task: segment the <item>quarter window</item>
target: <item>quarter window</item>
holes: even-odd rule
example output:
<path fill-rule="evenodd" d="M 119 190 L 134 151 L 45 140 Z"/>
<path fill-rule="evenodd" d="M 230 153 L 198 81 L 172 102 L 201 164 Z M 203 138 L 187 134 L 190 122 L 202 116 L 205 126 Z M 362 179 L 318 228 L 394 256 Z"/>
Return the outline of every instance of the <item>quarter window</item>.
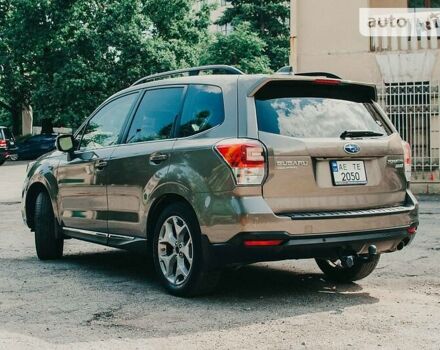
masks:
<path fill-rule="evenodd" d="M 127 143 L 132 143 L 166 139 L 171 138 L 174 121 L 180 111 L 183 92 L 183 87 L 174 87 L 172 88 L 164 88 L 146 91 L 141 103 L 136 113 L 127 138 Z"/>
<path fill-rule="evenodd" d="M 184 137 L 193 135 L 209 129 L 220 124 L 224 121 L 224 106 L 221 88 L 215 86 L 201 85 L 193 85 L 189 87 L 182 114 L 179 131 L 179 136 Z"/>
<path fill-rule="evenodd" d="M 84 134 L 81 140 L 80 147 L 81 150 L 90 150 L 115 145 L 117 142 L 122 132 L 122 128 L 131 108 L 139 93 L 133 93 L 135 94 L 126 95 L 110 102 L 97 112 L 97 114 L 91 119 L 86 127 Z"/>

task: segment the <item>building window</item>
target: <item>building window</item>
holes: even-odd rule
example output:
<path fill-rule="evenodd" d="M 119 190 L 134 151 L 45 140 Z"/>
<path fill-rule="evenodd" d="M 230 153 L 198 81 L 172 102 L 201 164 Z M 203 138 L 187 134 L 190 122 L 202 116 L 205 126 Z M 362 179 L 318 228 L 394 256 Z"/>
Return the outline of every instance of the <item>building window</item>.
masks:
<path fill-rule="evenodd" d="M 408 7 L 411 8 L 440 8 L 440 0 L 409 0 L 408 3 Z"/>
<path fill-rule="evenodd" d="M 408 7 L 411 8 L 440 8 L 440 0 L 408 0 Z M 437 39 L 440 39 L 440 20 L 437 18 L 433 18 L 430 24 L 429 25 L 428 21 L 426 25 L 431 29 L 428 30 L 433 30 L 437 32 Z M 420 40 L 420 29 L 418 29 L 418 35 L 417 39 Z M 428 36 L 428 40 L 431 40 L 431 36 Z"/>
<path fill-rule="evenodd" d="M 378 91 L 379 102 L 385 110 L 394 125 L 401 136 L 405 141 L 409 142 L 412 148 L 413 168 L 416 170 L 429 170 L 438 169 L 440 156 L 439 127 L 439 90 L 440 84 L 437 82 L 413 82 L 391 83 L 384 84 Z"/>
<path fill-rule="evenodd" d="M 222 25 L 217 25 L 217 32 L 221 33 L 225 35 L 227 35 L 231 33 L 233 28 L 231 24 L 229 22 L 228 24 Z"/>

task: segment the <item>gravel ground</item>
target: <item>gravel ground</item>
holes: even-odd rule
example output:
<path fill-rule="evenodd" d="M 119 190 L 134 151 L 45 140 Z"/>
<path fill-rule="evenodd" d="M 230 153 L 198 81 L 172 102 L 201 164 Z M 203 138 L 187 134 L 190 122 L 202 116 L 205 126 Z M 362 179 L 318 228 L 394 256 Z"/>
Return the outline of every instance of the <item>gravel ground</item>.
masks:
<path fill-rule="evenodd" d="M 440 349 L 440 197 L 423 197 L 421 203 L 421 224 L 415 243 L 403 251 L 383 256 L 376 271 L 369 277 L 357 283 L 338 285 L 325 281 L 312 260 L 257 264 L 226 272 L 216 295 L 194 299 L 181 299 L 167 295 L 161 288 L 151 269 L 144 262 L 144 257 L 126 252 L 72 240 L 66 241 L 65 258 L 55 262 L 41 262 L 35 257 L 33 236 L 22 223 L 19 208 L 20 188 L 25 169 L 25 163 L 8 163 L 0 168 L 0 349 L 121 349 L 187 349 L 191 348 L 264 349 L 346 349 Z"/>

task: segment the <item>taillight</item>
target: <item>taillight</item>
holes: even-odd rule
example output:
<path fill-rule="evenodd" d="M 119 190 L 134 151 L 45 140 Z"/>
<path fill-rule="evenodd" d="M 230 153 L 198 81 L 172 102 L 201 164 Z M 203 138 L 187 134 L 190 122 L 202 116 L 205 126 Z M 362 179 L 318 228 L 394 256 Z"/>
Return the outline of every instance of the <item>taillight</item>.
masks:
<path fill-rule="evenodd" d="M 409 143 L 407 142 L 402 142 L 404 150 L 404 167 L 406 180 L 409 182 L 411 179 L 411 147 Z"/>
<path fill-rule="evenodd" d="M 265 174 L 265 153 L 263 145 L 258 140 L 244 139 L 226 139 L 216 144 L 215 149 L 222 157 L 230 167 L 234 176 L 237 185 L 257 185 L 263 182 Z"/>
<path fill-rule="evenodd" d="M 7 144 L 6 145 L 6 140 L 0 140 L 0 148 L 6 148 Z"/>
<path fill-rule="evenodd" d="M 415 234 L 417 231 L 417 226 L 411 226 L 408 228 L 407 229 L 408 234 Z"/>

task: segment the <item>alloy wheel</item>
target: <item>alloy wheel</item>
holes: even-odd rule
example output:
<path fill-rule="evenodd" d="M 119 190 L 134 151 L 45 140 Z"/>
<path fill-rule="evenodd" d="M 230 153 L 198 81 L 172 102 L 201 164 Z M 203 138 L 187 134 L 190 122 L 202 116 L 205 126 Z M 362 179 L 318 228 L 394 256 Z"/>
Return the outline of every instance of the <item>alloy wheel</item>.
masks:
<path fill-rule="evenodd" d="M 169 282 L 177 286 L 183 284 L 187 279 L 191 271 L 193 260 L 193 243 L 191 233 L 187 224 L 180 216 L 172 216 L 165 220 L 160 230 L 158 245 L 158 257 L 161 270 L 163 274 Z"/>

